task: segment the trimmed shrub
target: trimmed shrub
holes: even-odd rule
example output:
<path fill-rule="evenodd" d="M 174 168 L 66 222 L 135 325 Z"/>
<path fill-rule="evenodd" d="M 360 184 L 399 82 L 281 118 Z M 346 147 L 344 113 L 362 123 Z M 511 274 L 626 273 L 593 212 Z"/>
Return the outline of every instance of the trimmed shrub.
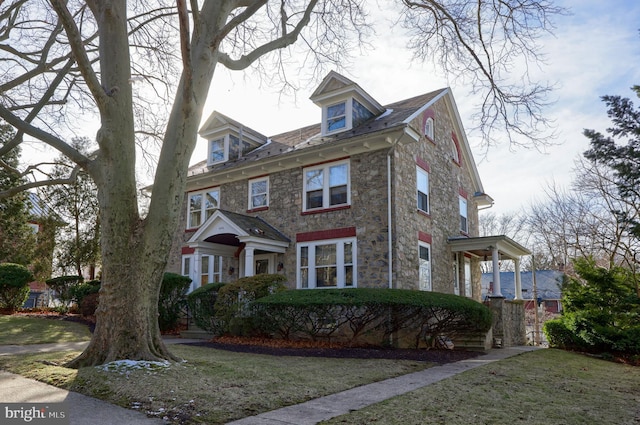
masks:
<path fill-rule="evenodd" d="M 72 302 L 76 303 L 79 313 L 84 317 L 94 316 L 99 302 L 99 292 L 101 285 L 101 280 L 91 280 L 91 281 L 80 283 L 69 287 L 68 292 L 69 292 L 69 296 Z"/>
<path fill-rule="evenodd" d="M 73 301 L 72 288 L 84 282 L 84 278 L 81 276 L 61 276 L 56 278 L 48 279 L 45 283 L 56 292 L 58 298 L 62 303 L 62 308 L 67 311 Z"/>
<path fill-rule="evenodd" d="M 450 294 L 409 290 L 361 288 L 345 289 L 324 289 L 319 291 L 294 290 L 277 293 L 257 300 L 254 304 L 255 313 L 263 331 L 278 335 L 283 338 L 300 337 L 315 339 L 320 337 L 329 338 L 336 334 L 354 344 L 361 335 L 375 336 L 378 345 L 387 345 L 393 336 L 400 334 L 412 340 L 416 348 L 422 343 L 429 347 L 437 347 L 443 340 L 465 333 L 486 332 L 492 325 L 492 315 L 489 308 L 470 299 Z"/>
<path fill-rule="evenodd" d="M 220 333 L 220 328 L 215 316 L 215 305 L 218 295 L 218 291 L 226 285 L 223 283 L 211 283 L 200 287 L 188 294 L 186 299 L 190 314 L 197 326 L 202 329 L 208 332 L 212 332 L 218 334 Z"/>
<path fill-rule="evenodd" d="M 252 315 L 251 303 L 257 299 L 279 292 L 286 290 L 284 283 L 287 277 L 277 274 L 262 274 L 243 278 L 226 285 L 220 289 L 215 305 L 215 315 L 219 328 L 217 333 L 230 333 L 234 335 L 246 335 L 253 334 L 257 328 L 254 323 L 254 319 Z"/>
<path fill-rule="evenodd" d="M 549 343 L 550 347 L 565 349 L 572 349 L 582 347 L 587 344 L 577 336 L 572 330 L 568 328 L 564 321 L 560 319 L 547 320 L 543 325 L 543 331 Z"/>
<path fill-rule="evenodd" d="M 11 313 L 23 306 L 29 295 L 30 291 L 28 283 L 34 280 L 33 274 L 24 266 L 12 263 L 4 263 L 0 265 L 0 309 L 4 309 Z"/>
<path fill-rule="evenodd" d="M 189 277 L 173 273 L 164 273 L 163 280 L 160 288 L 158 309 L 159 315 L 158 319 L 159 325 L 161 331 L 168 331 L 177 328 L 179 320 L 186 303 L 186 294 L 192 281 Z"/>
<path fill-rule="evenodd" d="M 99 292 L 94 292 L 86 295 L 82 298 L 79 304 L 79 311 L 82 316 L 87 317 L 94 316 L 99 303 Z"/>

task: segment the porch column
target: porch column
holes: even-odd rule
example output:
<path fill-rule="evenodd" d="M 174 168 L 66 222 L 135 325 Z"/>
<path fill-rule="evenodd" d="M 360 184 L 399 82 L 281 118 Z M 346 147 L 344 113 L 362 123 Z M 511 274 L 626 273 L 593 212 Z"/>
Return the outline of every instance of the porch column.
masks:
<path fill-rule="evenodd" d="M 193 257 L 193 270 L 191 271 L 192 285 L 192 290 L 198 289 L 201 285 L 202 267 L 201 263 L 202 257 L 198 249 L 196 247 Z"/>
<path fill-rule="evenodd" d="M 497 247 L 491 247 L 492 251 L 493 280 L 493 291 L 492 296 L 498 297 L 502 297 L 500 281 L 499 258 L 499 252 Z"/>
<path fill-rule="evenodd" d="M 514 270 L 515 278 L 515 294 L 514 299 L 519 300 L 523 299 L 522 294 L 521 278 L 520 263 L 520 258 L 516 258 L 514 261 L 515 265 L 515 272 Z"/>
<path fill-rule="evenodd" d="M 254 276 L 255 274 L 254 248 L 252 247 L 246 246 L 244 250 L 245 254 L 245 277 Z"/>

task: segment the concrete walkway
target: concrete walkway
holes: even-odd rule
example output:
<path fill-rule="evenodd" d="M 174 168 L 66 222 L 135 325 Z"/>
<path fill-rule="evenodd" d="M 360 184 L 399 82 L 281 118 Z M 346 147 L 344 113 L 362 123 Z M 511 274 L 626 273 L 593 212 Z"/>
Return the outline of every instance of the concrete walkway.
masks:
<path fill-rule="evenodd" d="M 234 421 L 229 425 L 310 425 L 363 408 L 395 396 L 404 394 L 477 367 L 539 348 L 525 346 L 490 350 L 485 354 L 475 358 L 434 367 L 421 371 L 362 386 L 302 403 Z M 143 413 L 113 405 L 100 400 L 62 389 L 0 370 L 0 403 L 15 403 L 66 402 L 69 410 L 70 425 L 142 425 L 163 424 L 163 420 L 148 418 Z M 81 343 L 49 344 L 23 346 L 0 346 L 0 356 L 27 353 L 84 349 L 88 342 Z M 194 342 L 191 340 L 170 338 L 164 341 L 169 344 Z"/>

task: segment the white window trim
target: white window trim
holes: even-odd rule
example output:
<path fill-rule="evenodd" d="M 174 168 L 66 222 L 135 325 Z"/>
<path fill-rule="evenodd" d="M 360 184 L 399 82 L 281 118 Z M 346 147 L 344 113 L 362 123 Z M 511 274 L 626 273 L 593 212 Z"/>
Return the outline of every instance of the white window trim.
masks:
<path fill-rule="evenodd" d="M 428 117 L 425 121 L 423 132 L 426 137 L 433 141 L 434 140 L 434 120 L 432 117 Z"/>
<path fill-rule="evenodd" d="M 204 253 L 200 255 L 200 262 L 199 260 L 200 267 L 197 271 L 197 287 L 203 286 L 203 285 L 216 282 L 215 276 L 219 276 L 217 282 L 222 282 L 222 257 L 218 255 Z M 209 272 L 207 275 L 207 283 L 202 282 L 202 261 L 204 257 L 208 257 L 208 264 Z M 218 263 L 218 272 L 215 272 L 215 266 L 216 258 Z"/>
<path fill-rule="evenodd" d="M 419 241 L 418 246 L 418 274 L 419 272 L 418 280 L 419 290 L 426 291 L 433 291 L 432 266 L 432 256 L 431 245 L 425 242 Z M 428 267 L 428 279 L 427 286 L 423 288 L 420 273 L 421 275 L 421 267 L 420 260 L 421 262 L 420 253 L 420 247 L 424 247 L 428 249 L 429 254 Z"/>
<path fill-rule="evenodd" d="M 215 188 L 212 188 L 199 191 L 187 192 L 187 229 L 191 229 L 200 227 L 206 220 L 206 209 L 204 204 L 205 202 L 205 197 L 207 193 L 218 192 L 218 209 L 220 202 L 220 191 L 219 187 Z M 191 222 L 191 205 L 190 198 L 194 195 L 202 195 L 202 203 L 200 212 L 201 214 L 200 221 L 200 225 L 194 227 Z"/>
<path fill-rule="evenodd" d="M 352 129 L 352 105 L 350 101 L 352 97 L 350 97 L 340 101 L 336 102 L 328 105 L 322 108 L 322 113 L 323 117 L 322 124 L 322 134 L 324 135 L 333 134 Z M 345 107 L 345 111 L 344 115 L 345 119 L 345 126 L 334 130 L 329 130 L 328 125 L 328 108 L 339 105 L 344 103 Z"/>
<path fill-rule="evenodd" d="M 248 185 L 248 210 L 251 210 L 259 208 L 265 208 L 269 206 L 270 198 L 270 188 L 269 176 L 263 177 L 249 180 Z M 266 180 L 266 204 L 261 206 L 253 206 L 253 201 L 252 185 L 255 183 L 261 182 Z"/>
<path fill-rule="evenodd" d="M 228 134 L 223 136 L 212 139 L 208 141 L 207 162 L 209 166 L 216 164 L 223 163 L 228 161 L 229 153 L 229 138 Z M 211 153 L 212 147 L 213 142 L 218 141 L 223 140 L 223 149 L 224 151 L 223 155 L 223 159 L 218 161 L 212 161 Z"/>
<path fill-rule="evenodd" d="M 347 158 L 347 160 L 332 162 L 316 166 L 308 167 L 303 169 L 303 212 L 312 211 L 318 211 L 335 208 L 338 208 L 351 205 L 351 184 L 350 177 L 351 173 L 350 162 Z M 338 166 L 338 165 L 347 164 L 347 202 L 343 204 L 330 205 L 330 200 L 329 171 L 331 167 Z M 307 183 L 306 172 L 323 169 L 323 204 L 321 207 L 309 208 L 307 206 Z"/>
<path fill-rule="evenodd" d="M 417 166 L 416 168 L 417 172 L 416 177 L 416 205 L 417 209 L 425 213 L 430 214 L 430 193 L 429 177 L 429 173 L 421 167 Z M 418 193 L 421 192 L 423 193 L 418 186 L 418 179 L 420 173 L 426 176 L 427 182 L 427 192 L 425 193 L 427 197 L 427 209 L 425 210 L 421 209 L 418 200 Z"/>
<path fill-rule="evenodd" d="M 297 268 L 296 285 L 297 289 L 316 289 L 357 288 L 357 237 L 346 238 L 322 240 L 298 243 L 296 248 L 297 264 Z M 332 245 L 336 245 L 336 253 L 337 285 L 329 287 L 316 287 L 315 247 L 319 245 Z M 344 244 L 352 243 L 352 285 L 345 286 Z M 308 266 L 304 266 L 308 271 L 308 288 L 302 288 L 302 277 L 301 250 L 304 246 L 308 248 Z"/>
<path fill-rule="evenodd" d="M 459 209 L 460 219 L 459 217 L 460 230 L 461 232 L 468 233 L 469 226 L 468 217 L 468 202 L 466 198 L 462 196 L 459 196 Z M 463 216 L 465 220 L 465 227 L 467 228 L 463 228 L 462 224 L 462 220 Z"/>

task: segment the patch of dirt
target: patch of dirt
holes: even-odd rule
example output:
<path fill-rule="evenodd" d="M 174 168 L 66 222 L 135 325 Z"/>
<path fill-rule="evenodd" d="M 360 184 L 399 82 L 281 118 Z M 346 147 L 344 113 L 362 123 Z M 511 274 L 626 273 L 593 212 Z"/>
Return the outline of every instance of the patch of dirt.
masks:
<path fill-rule="evenodd" d="M 476 351 L 425 349 L 405 349 L 370 347 L 350 347 L 343 345 L 318 341 L 290 341 L 256 338 L 220 337 L 208 341 L 189 343 L 184 345 L 207 347 L 229 351 L 237 352 L 278 356 L 328 357 L 333 358 L 387 359 L 421 361 L 444 364 L 477 357 L 484 353 Z"/>

